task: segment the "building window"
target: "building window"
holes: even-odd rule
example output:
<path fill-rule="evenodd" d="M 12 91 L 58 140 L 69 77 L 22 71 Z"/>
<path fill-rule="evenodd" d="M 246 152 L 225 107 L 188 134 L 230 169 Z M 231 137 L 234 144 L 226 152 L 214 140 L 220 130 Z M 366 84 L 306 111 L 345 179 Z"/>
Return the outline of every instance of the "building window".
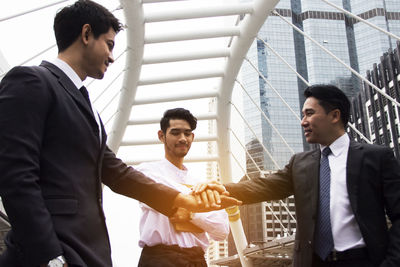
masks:
<path fill-rule="evenodd" d="M 374 124 L 372 121 L 370 124 L 371 134 L 374 134 L 375 132 Z"/>
<path fill-rule="evenodd" d="M 370 105 L 368 105 L 368 113 L 369 117 L 372 117 L 372 106 Z"/>
<path fill-rule="evenodd" d="M 377 117 L 378 127 L 379 130 L 382 129 L 382 122 L 381 117 Z"/>

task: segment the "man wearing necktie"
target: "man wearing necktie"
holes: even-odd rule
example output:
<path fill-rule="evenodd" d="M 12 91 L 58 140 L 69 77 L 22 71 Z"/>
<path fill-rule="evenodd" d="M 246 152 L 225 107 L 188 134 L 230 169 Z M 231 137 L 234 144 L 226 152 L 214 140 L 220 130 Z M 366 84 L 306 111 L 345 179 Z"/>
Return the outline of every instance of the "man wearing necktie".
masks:
<path fill-rule="evenodd" d="M 123 28 L 115 16 L 102 6 L 89 0 L 80 0 L 60 10 L 54 19 L 54 30 L 59 52 L 57 58 L 51 62 L 44 61 L 38 66 L 19 66 L 10 70 L 0 83 L 0 194 L 12 228 L 5 238 L 6 250 L 0 257 L 0 267 L 43 266 L 55 266 L 108 267 L 112 266 L 110 245 L 102 205 L 102 183 L 116 192 L 141 201 L 167 216 L 173 215 L 178 207 L 184 207 L 190 209 L 203 209 L 202 205 L 197 205 L 193 196 L 185 195 L 176 190 L 155 182 L 140 172 L 124 164 L 106 145 L 107 136 L 97 112 L 93 112 L 87 90 L 83 87 L 83 81 L 88 77 L 102 79 L 109 65 L 114 61 L 112 53 L 116 34 Z"/>
<path fill-rule="evenodd" d="M 231 196 L 243 201 L 244 204 L 285 198 L 294 194 L 296 208 L 297 228 L 294 246 L 294 255 L 293 266 L 298 267 L 400 267 L 400 170 L 399 163 L 395 158 L 391 149 L 386 147 L 361 143 L 350 140 L 345 130 L 350 116 L 350 102 L 343 92 L 335 86 L 327 85 L 315 85 L 307 88 L 304 93 L 306 99 L 302 110 L 303 116 L 301 124 L 304 129 L 306 142 L 319 145 L 318 149 L 294 154 L 285 168 L 265 178 L 257 178 L 235 184 L 204 184 L 195 189 L 197 194 L 205 188 L 212 188 L 221 191 L 227 190 Z M 388 230 L 386 214 L 392 223 Z"/>

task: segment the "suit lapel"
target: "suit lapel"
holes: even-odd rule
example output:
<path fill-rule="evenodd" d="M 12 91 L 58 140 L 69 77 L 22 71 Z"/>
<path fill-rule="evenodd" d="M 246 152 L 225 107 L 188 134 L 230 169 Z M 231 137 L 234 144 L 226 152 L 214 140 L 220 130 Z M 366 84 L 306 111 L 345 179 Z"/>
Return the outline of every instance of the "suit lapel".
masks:
<path fill-rule="evenodd" d="M 310 165 L 309 165 L 307 174 L 310 178 L 311 194 L 311 213 L 314 217 L 315 216 L 317 212 L 318 199 L 319 195 L 319 169 L 320 163 L 321 153 L 320 149 L 315 149 L 311 155 L 311 160 Z"/>
<path fill-rule="evenodd" d="M 44 61 L 39 65 L 46 68 L 47 69 L 57 77 L 60 84 L 65 90 L 74 100 L 78 104 L 79 108 L 83 111 L 88 118 L 95 132 L 99 132 L 97 123 L 94 117 L 94 115 L 91 109 L 88 105 L 86 101 L 83 96 L 73 83 L 64 72 L 54 65 L 46 61 Z"/>
<path fill-rule="evenodd" d="M 106 149 L 107 134 L 105 130 L 105 128 L 101 119 L 99 115 L 99 120 L 101 128 L 101 152 L 102 156 L 104 153 L 105 147 Z"/>
<path fill-rule="evenodd" d="M 361 166 L 363 157 L 362 148 L 361 144 L 356 142 L 352 141 L 350 143 L 347 160 L 346 171 L 346 180 L 348 193 L 351 205 L 354 213 L 357 214 L 357 209 L 358 187 L 360 175 Z"/>

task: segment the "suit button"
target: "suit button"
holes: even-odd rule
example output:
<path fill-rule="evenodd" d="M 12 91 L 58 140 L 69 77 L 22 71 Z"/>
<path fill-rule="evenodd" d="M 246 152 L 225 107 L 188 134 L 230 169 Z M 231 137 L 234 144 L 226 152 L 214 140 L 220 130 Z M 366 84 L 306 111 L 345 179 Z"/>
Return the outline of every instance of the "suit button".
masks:
<path fill-rule="evenodd" d="M 310 246 L 312 244 L 311 240 L 309 240 L 308 243 Z"/>

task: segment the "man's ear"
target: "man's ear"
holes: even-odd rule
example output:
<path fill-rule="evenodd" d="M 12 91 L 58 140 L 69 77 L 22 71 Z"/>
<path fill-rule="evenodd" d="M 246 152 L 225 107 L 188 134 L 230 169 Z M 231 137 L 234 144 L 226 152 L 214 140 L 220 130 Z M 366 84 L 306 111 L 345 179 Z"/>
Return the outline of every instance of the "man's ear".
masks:
<path fill-rule="evenodd" d="M 158 137 L 161 142 L 164 143 L 164 132 L 161 130 L 159 130 L 158 133 Z"/>
<path fill-rule="evenodd" d="M 90 25 L 88 24 L 84 24 L 82 27 L 81 34 L 82 42 L 86 45 L 88 44 L 89 38 L 92 33 L 92 30 Z"/>
<path fill-rule="evenodd" d="M 332 122 L 335 123 L 340 122 L 341 120 L 341 113 L 339 109 L 335 109 L 331 111 L 332 115 Z"/>

